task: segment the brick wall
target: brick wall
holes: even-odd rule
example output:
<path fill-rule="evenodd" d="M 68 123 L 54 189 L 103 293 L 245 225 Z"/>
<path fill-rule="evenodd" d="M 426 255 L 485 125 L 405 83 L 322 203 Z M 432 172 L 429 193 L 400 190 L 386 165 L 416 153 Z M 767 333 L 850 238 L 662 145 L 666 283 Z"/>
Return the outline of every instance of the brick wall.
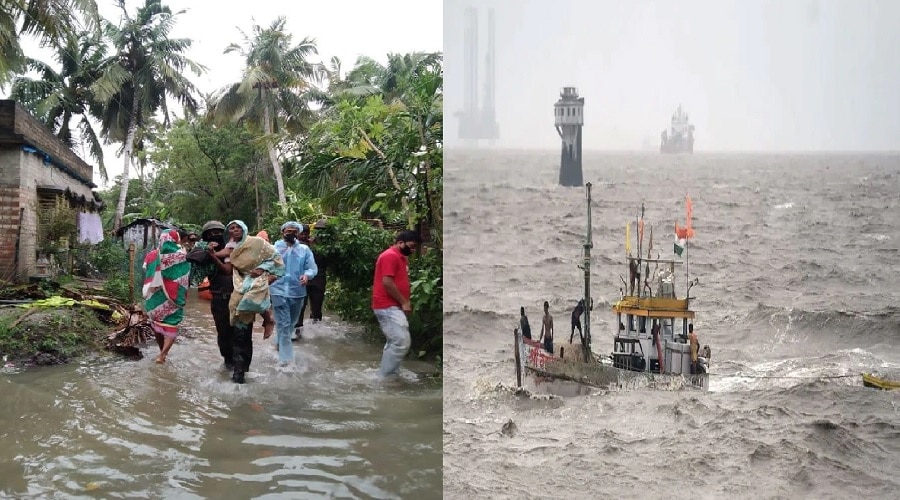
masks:
<path fill-rule="evenodd" d="M 0 149 L 0 280 L 12 278 L 17 273 L 15 255 L 15 251 L 19 221 L 19 211 L 20 207 L 19 196 L 20 180 L 18 162 L 20 155 L 15 150 L 7 149 Z"/>
<path fill-rule="evenodd" d="M 63 165 L 91 183 L 93 169 L 25 110 L 22 106 L 11 100 L 0 100 L 0 280 L 24 280 L 35 272 L 37 237 L 37 218 L 38 186 L 51 185 L 84 197 L 90 202 L 93 198 L 92 188 L 54 165 L 45 163 L 43 156 L 22 151 L 23 144 L 33 146 L 50 155 L 57 164 Z M 17 264 L 16 259 L 16 247 L 17 239 L 19 247 Z"/>
<path fill-rule="evenodd" d="M 12 100 L 0 100 L 0 135 L 9 137 L 17 135 L 24 137 L 24 141 L 51 155 L 57 161 L 69 167 L 88 180 L 92 180 L 93 174 L 93 168 L 81 159 L 27 111 L 24 107 Z"/>
<path fill-rule="evenodd" d="M 17 273 L 15 254 L 19 223 L 19 188 L 0 186 L 0 280 L 12 279 Z"/>
<path fill-rule="evenodd" d="M 37 240 L 37 218 L 38 186 L 47 185 L 55 185 L 79 195 L 84 195 L 88 201 L 94 198 L 90 188 L 67 175 L 58 169 L 46 164 L 40 156 L 24 152 L 20 149 L 9 149 L 10 145 L 2 145 L 0 151 L 0 232 L 0 280 L 22 281 L 35 272 Z M 19 258 L 17 265 L 15 249 L 17 238 L 19 242 Z M 24 209 L 20 226 L 20 209 Z"/>

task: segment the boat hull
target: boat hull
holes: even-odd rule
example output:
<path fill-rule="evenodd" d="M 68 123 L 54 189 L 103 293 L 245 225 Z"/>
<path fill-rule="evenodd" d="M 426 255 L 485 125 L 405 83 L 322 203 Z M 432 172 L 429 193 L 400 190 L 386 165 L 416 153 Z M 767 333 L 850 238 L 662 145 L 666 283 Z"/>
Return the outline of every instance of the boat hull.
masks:
<path fill-rule="evenodd" d="M 533 392 L 549 393 L 562 396 L 575 396 L 588 394 L 598 389 L 607 390 L 631 390 L 644 388 L 662 390 L 679 390 L 683 389 L 708 390 L 709 384 L 709 374 L 688 375 L 626 370 L 595 360 L 588 363 L 574 359 L 564 359 L 549 353 L 537 341 L 521 338 L 518 343 L 517 363 L 520 374 L 520 384 Z"/>
<path fill-rule="evenodd" d="M 874 376 L 870 374 L 862 374 L 863 384 L 865 387 L 888 390 L 900 389 L 900 382 L 891 381 Z"/>

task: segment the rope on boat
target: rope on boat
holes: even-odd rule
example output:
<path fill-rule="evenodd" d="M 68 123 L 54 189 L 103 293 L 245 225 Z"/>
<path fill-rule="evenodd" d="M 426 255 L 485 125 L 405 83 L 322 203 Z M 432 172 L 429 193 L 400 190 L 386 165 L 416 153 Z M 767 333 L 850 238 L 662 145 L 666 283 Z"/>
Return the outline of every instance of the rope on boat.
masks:
<path fill-rule="evenodd" d="M 780 376 L 770 375 L 745 375 L 738 373 L 727 374 L 715 373 L 709 373 L 708 376 L 746 378 L 755 379 L 835 379 L 859 377 L 861 374 L 827 375 L 817 375 L 819 376 L 812 375 L 808 376 L 792 375 L 784 375 Z"/>

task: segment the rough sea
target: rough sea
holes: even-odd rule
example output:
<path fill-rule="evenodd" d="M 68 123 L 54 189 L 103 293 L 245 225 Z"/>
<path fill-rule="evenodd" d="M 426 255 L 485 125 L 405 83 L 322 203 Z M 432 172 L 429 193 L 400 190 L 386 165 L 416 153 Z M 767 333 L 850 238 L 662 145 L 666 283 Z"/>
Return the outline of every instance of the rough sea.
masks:
<path fill-rule="evenodd" d="M 586 222 L 585 189 L 558 187 L 559 152 L 448 151 L 445 156 L 444 497 L 449 499 L 500 498 L 900 498 L 900 391 L 883 391 L 862 387 L 863 371 L 900 381 L 900 154 L 705 154 L 666 156 L 655 153 L 585 153 L 584 180 L 593 184 L 592 350 L 609 354 L 616 319 L 611 310 L 625 275 L 625 226 L 645 204 L 645 248 L 652 225 L 654 254 L 673 257 L 674 223 L 684 224 L 686 193 L 692 198 L 695 235 L 689 246 L 690 277 L 700 281 L 691 291 L 697 335 L 712 350 L 710 391 L 602 390 L 574 398 L 514 394 L 513 333 L 522 305 L 539 335 L 542 302 L 549 301 L 559 343 L 569 332 L 569 314 L 583 291 L 583 273 L 579 268 Z M 500 431 L 512 419 L 516 432 Z"/>

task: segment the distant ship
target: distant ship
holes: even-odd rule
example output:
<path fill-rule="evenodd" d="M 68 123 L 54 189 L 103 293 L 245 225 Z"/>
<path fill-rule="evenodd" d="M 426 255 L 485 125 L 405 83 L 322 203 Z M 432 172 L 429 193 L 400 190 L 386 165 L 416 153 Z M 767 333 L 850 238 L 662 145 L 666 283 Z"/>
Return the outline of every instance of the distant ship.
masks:
<path fill-rule="evenodd" d="M 672 117 L 671 128 L 662 132 L 661 136 L 660 153 L 693 153 L 694 137 L 694 125 L 690 124 L 687 114 L 683 112 L 680 103 Z"/>

